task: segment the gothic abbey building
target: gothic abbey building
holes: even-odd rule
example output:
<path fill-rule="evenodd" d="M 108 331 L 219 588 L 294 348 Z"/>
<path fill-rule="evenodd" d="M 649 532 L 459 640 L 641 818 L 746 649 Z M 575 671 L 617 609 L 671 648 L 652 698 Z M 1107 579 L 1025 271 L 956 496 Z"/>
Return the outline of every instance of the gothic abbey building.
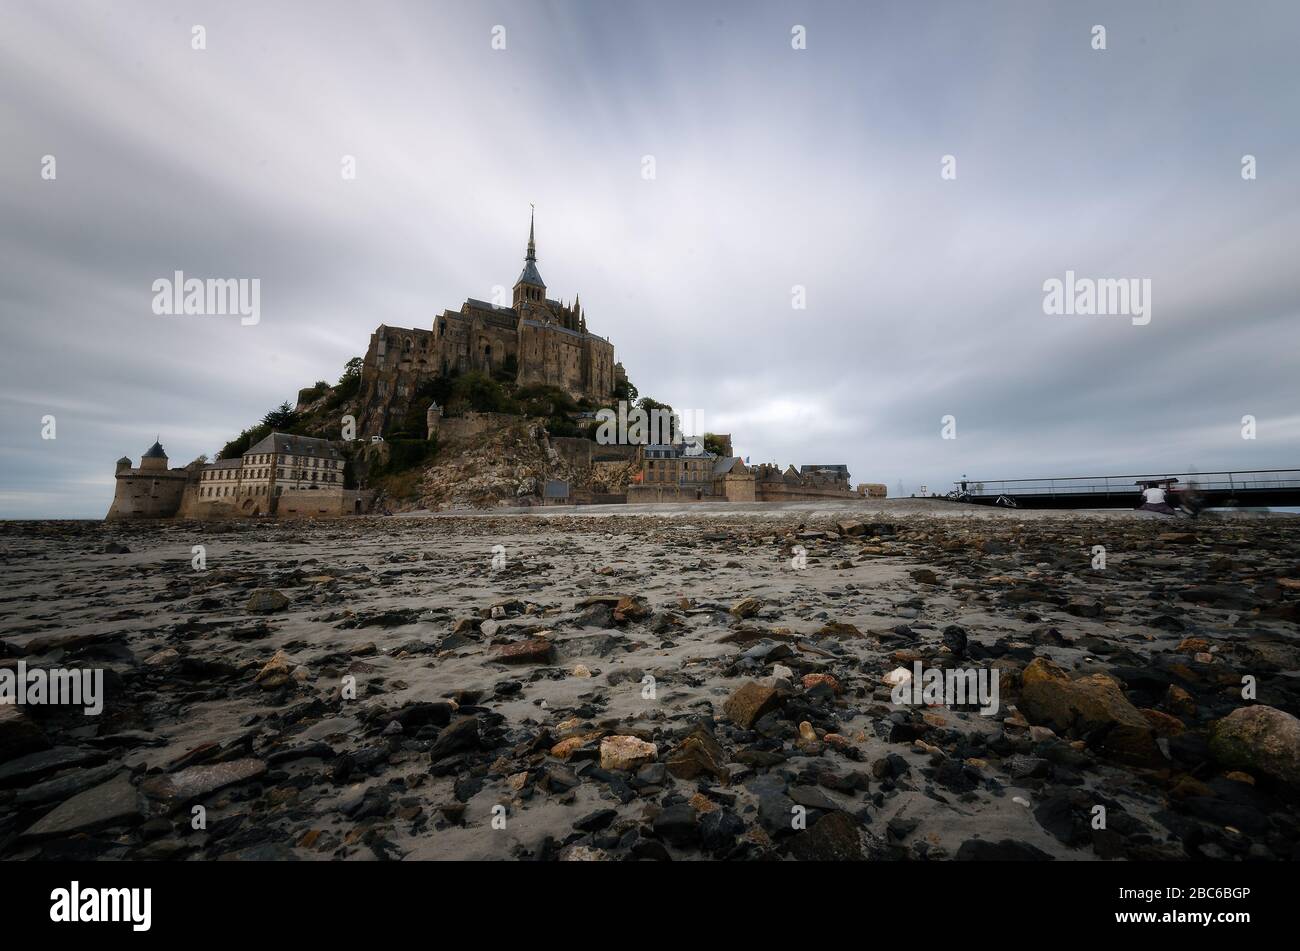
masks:
<path fill-rule="evenodd" d="M 405 412 L 421 383 L 429 379 L 472 371 L 511 375 L 518 384 L 547 384 L 564 390 L 576 399 L 604 403 L 614 392 L 616 383 L 623 378 L 623 367 L 615 362 L 614 345 L 606 338 L 590 333 L 578 298 L 570 305 L 547 297 L 547 288 L 538 269 L 532 220 L 523 270 L 514 286 L 512 306 L 506 307 L 470 298 L 457 311 L 447 310 L 434 319 L 431 330 L 380 326 L 371 336 L 362 371 L 358 432 L 363 438 L 382 434 L 387 421 Z"/>

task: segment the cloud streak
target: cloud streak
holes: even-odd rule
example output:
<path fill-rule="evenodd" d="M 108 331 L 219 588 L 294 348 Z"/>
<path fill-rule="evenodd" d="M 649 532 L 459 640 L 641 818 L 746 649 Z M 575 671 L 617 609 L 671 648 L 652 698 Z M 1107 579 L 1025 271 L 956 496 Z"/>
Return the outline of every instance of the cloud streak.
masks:
<path fill-rule="evenodd" d="M 378 324 L 428 327 L 437 312 L 514 280 L 523 251 L 528 202 L 537 202 L 540 266 L 555 296 L 581 294 L 593 331 L 609 336 L 641 392 L 702 413 L 756 461 L 848 463 L 856 480 L 941 488 L 959 477 L 1008 478 L 1172 468 L 1262 468 L 1300 465 L 1296 412 L 1300 207 L 1294 56 L 1300 17 L 1293 3 L 1254 3 L 1225 19 L 1216 5 L 1044 4 L 790 4 L 404 3 L 37 5 L 0 0 L 6 24 L 0 44 L 0 313 L 5 335 L 0 405 L 0 517 L 103 516 L 112 495 L 112 461 L 161 437 L 176 465 L 214 449 L 302 386 L 336 377 Z M 151 281 L 179 269 L 192 276 L 261 278 L 263 322 L 242 328 L 236 318 L 161 318 L 150 313 Z M 1151 278 L 1155 303 L 1152 323 L 1044 316 L 1041 283 L 1070 269 L 1087 276 Z M 1259 180 L 1245 183 L 1238 171 L 1243 153 L 1258 156 Z M 1091 24 L 1107 25 L 1108 50 L 1089 48 Z M 1239 439 L 1241 415 L 1258 417 L 1258 440 Z M 807 25 L 808 50 L 790 49 L 792 24 Z M 40 440 L 40 418 L 57 415 L 58 440 Z M 958 439 L 939 439 L 944 414 L 958 417 Z M 940 158 L 957 156 L 957 180 L 940 180 Z M 190 49 L 191 25 L 206 26 L 208 49 Z M 57 156 L 58 179 L 40 179 L 43 155 Z M 357 180 L 340 178 L 342 155 L 356 156 Z M 507 50 L 489 48 L 495 24 L 507 27 Z M 807 310 L 791 309 L 792 286 L 806 287 Z M 657 178 L 641 179 L 642 156 L 655 156 Z"/>

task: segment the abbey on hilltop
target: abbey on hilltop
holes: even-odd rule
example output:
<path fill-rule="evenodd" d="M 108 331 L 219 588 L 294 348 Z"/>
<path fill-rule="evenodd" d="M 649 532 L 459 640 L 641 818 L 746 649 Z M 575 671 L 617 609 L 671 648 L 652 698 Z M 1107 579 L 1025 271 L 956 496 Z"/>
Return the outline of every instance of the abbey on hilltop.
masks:
<path fill-rule="evenodd" d="M 381 325 L 371 336 L 362 370 L 358 432 L 364 437 L 382 434 L 386 421 L 403 412 L 421 383 L 428 379 L 473 371 L 511 378 L 520 385 L 543 384 L 560 388 L 577 400 L 605 401 L 614 393 L 616 384 L 625 378 L 622 366 L 615 362 L 613 343 L 588 331 L 586 316 L 576 295 L 572 305 L 550 298 L 537 265 L 534 223 L 530 215 L 529 237 L 522 271 L 514 285 L 511 307 L 468 298 L 457 311 L 447 310 L 434 319 L 431 329 L 400 328 Z"/>

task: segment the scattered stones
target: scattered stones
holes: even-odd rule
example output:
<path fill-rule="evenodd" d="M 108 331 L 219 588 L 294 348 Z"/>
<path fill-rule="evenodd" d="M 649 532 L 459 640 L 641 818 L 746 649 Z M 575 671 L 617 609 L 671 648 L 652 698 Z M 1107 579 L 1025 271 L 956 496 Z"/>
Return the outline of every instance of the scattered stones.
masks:
<path fill-rule="evenodd" d="M 1161 539 L 1159 521 L 1119 514 L 1103 527 L 1121 574 L 1087 568 L 1099 520 L 1066 514 L 987 513 L 970 518 L 908 516 L 886 526 L 861 519 L 859 511 L 711 515 L 704 505 L 679 518 L 478 516 L 230 526 L 233 556 L 201 573 L 161 554 L 175 548 L 174 526 L 130 525 L 131 558 L 84 559 L 105 545 L 100 526 L 14 527 L 0 539 L 10 597 L 0 663 L 104 668 L 106 715 L 91 721 L 64 708 L 0 705 L 0 857 L 147 859 L 453 857 L 505 807 L 516 829 L 548 828 L 552 837 L 513 837 L 514 855 L 548 860 L 795 859 L 1283 859 L 1298 854 L 1295 624 L 1300 615 L 1300 523 L 1202 514 L 1194 538 Z M 893 705 L 892 686 L 910 683 L 916 663 L 928 670 L 997 670 L 1002 700 L 990 716 L 969 705 Z M 1268 704 L 1239 707 L 1241 677 L 1250 673 Z M 42 594 L 64 558 L 77 569 L 60 575 L 58 611 Z M 508 538 L 509 566 L 489 569 L 484 552 Z M 189 830 L 186 806 L 202 801 L 209 827 Z M 786 571 L 795 544 L 805 546 L 812 571 Z M 1092 829 L 1093 805 L 1106 804 L 1108 828 Z M 539 475 L 510 472 L 512 486 Z"/>

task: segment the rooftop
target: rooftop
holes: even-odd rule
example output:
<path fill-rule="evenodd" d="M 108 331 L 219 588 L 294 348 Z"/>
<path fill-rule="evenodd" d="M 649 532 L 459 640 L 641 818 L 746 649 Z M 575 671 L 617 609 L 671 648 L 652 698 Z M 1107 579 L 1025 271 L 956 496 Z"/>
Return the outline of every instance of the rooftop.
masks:
<path fill-rule="evenodd" d="M 273 432 L 245 451 L 243 455 L 279 453 L 334 459 L 341 458 L 339 451 L 330 440 L 318 438 L 278 433 Z"/>

